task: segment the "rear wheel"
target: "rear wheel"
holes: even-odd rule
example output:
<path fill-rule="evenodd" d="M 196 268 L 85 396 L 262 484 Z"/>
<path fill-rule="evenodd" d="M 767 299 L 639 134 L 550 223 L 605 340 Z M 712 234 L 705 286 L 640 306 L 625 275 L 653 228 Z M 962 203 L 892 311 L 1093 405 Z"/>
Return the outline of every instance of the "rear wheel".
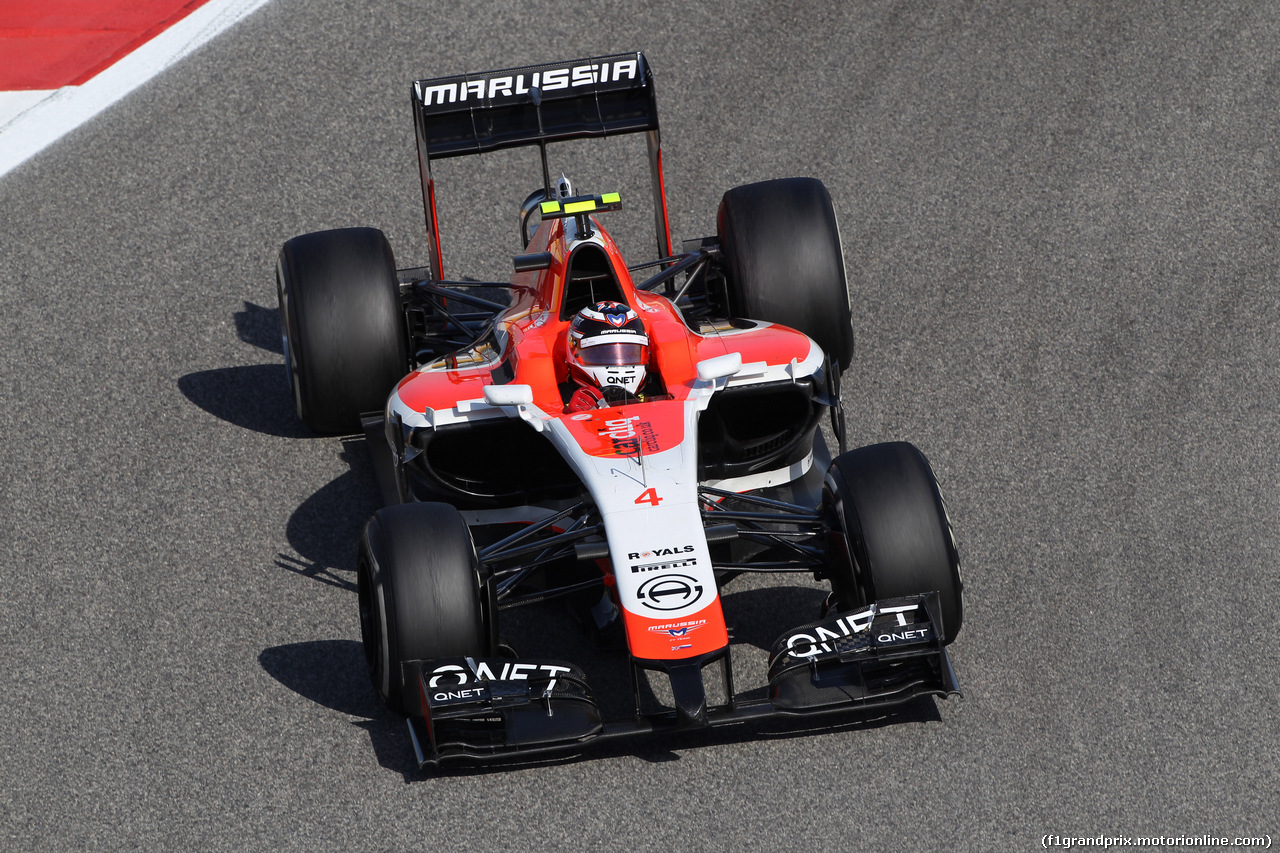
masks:
<path fill-rule="evenodd" d="M 900 442 L 868 446 L 839 455 L 831 464 L 824 485 L 824 507 L 831 523 L 828 573 L 838 605 L 845 610 L 873 601 L 938 591 L 945 645 L 953 642 L 961 628 L 963 616 L 959 560 L 950 524 L 933 472 L 923 454 L 910 443 Z"/>
<path fill-rule="evenodd" d="M 726 307 L 731 316 L 775 322 L 801 331 L 813 338 L 843 371 L 851 363 L 854 345 L 848 291 L 838 225 L 828 191 L 820 181 L 812 178 L 790 178 L 745 185 L 725 192 L 717 216 L 717 229 L 725 266 Z"/>
<path fill-rule="evenodd" d="M 383 408 L 388 394 L 408 369 L 408 339 L 401 304 L 394 257 L 383 232 L 370 228 L 353 228 L 304 234 L 287 241 L 281 250 L 277 268 L 277 286 L 286 363 L 298 415 L 309 428 L 321 434 L 353 433 L 360 430 L 359 415 Z"/>
<path fill-rule="evenodd" d="M 363 648 L 375 688 L 391 710 L 416 716 L 421 713 L 417 685 L 404 683 L 403 662 L 454 657 L 487 657 L 494 651 L 494 620 L 488 607 L 488 585 L 483 583 L 472 537 L 461 515 L 450 505 L 435 503 L 411 503 L 382 508 L 367 523 L 359 545 L 358 586 Z"/>

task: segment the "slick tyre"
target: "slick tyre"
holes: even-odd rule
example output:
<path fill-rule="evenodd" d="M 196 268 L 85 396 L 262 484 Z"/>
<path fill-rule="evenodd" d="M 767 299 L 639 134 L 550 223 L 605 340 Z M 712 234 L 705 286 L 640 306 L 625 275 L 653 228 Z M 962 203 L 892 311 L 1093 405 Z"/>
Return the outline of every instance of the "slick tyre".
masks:
<path fill-rule="evenodd" d="M 911 444 L 902 442 L 868 446 L 839 455 L 831 464 L 824 483 L 824 511 L 830 527 L 828 576 L 839 608 L 848 609 L 879 600 L 938 591 L 945 645 L 954 641 L 962 625 L 963 614 L 959 560 L 952 531 L 932 469 L 923 454 Z"/>
<path fill-rule="evenodd" d="M 731 316 L 779 323 L 810 335 L 844 371 L 852 360 L 854 345 L 848 291 L 838 224 L 829 194 L 821 181 L 811 178 L 789 178 L 740 186 L 725 193 L 717 214 L 717 230 L 724 261 L 726 309 Z"/>
<path fill-rule="evenodd" d="M 370 228 L 353 228 L 304 234 L 285 243 L 278 256 L 277 285 L 286 365 L 298 416 L 312 431 L 323 434 L 348 434 L 360 431 L 360 413 L 383 409 L 388 394 L 409 368 L 408 342 L 393 254 L 383 232 Z"/>
<path fill-rule="evenodd" d="M 456 657 L 488 657 L 495 648 L 487 585 L 482 581 L 472 537 L 461 515 L 452 506 L 436 503 L 413 503 L 386 507 L 375 513 L 364 529 L 359 548 L 357 579 L 363 649 L 375 689 L 393 711 L 416 716 L 421 714 L 419 691 L 402 666 L 409 661 Z"/>

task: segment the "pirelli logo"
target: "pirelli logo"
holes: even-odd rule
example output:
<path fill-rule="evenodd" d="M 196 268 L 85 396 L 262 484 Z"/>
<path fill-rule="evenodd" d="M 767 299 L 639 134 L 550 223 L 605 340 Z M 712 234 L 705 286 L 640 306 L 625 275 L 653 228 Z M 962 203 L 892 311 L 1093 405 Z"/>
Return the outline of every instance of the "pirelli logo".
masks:
<path fill-rule="evenodd" d="M 694 558 L 683 559 L 656 563 L 633 565 L 630 567 L 632 573 L 639 573 L 668 570 L 679 568 L 686 568 L 696 565 L 698 559 Z"/>
<path fill-rule="evenodd" d="M 442 78 L 418 81 L 414 85 L 419 99 L 427 107 L 481 100 L 493 100 L 528 95 L 534 88 L 546 93 L 578 87 L 610 83 L 638 82 L 641 73 L 639 58 L 635 54 L 598 61 L 561 66 L 546 66 L 520 71 L 504 71 L 473 77 Z"/>

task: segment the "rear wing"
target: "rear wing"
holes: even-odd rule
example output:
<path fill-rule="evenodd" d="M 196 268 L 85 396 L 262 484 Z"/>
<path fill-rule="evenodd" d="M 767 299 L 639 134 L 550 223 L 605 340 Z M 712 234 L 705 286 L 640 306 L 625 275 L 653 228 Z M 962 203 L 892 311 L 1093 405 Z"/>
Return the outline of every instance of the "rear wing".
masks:
<path fill-rule="evenodd" d="M 536 144 L 542 152 L 544 186 L 550 187 L 545 145 L 550 142 L 642 132 L 646 134 L 659 254 L 665 258 L 672 254 L 662 166 L 658 116 L 651 69 L 641 52 L 415 81 L 411 89 L 432 276 L 438 281 L 444 278 L 431 165 L 432 160 Z"/>

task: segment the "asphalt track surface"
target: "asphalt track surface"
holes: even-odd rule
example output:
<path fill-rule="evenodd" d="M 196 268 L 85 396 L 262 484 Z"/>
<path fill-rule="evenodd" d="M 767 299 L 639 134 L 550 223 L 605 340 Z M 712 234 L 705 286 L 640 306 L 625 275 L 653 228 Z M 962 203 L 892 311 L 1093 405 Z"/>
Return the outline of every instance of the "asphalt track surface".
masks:
<path fill-rule="evenodd" d="M 1280 538 L 1280 301 L 1275 244 L 1280 215 L 1280 8 L 1274 4 L 748 3 L 682 12 L 662 3 L 362 4 L 277 0 L 0 182 L 0 424 L 4 437 L 0 619 L 0 847 L 7 849 L 280 849 L 543 848 L 1030 849 L 1045 835 L 1260 835 L 1280 832 L 1280 659 L 1276 639 Z M 278 246 L 294 233 L 359 223 L 385 228 L 403 267 L 426 260 L 407 88 L 414 77 L 643 48 L 656 70 L 674 229 L 680 238 L 712 233 L 719 194 L 738 183 L 796 174 L 820 176 L 832 190 L 842 224 L 859 351 L 844 392 L 855 443 L 908 438 L 927 452 L 943 481 L 965 560 L 966 625 L 952 652 L 966 697 L 797 733 L 767 727 L 627 745 L 564 761 L 483 771 L 419 774 L 401 723 L 379 707 L 362 667 L 352 570 L 356 536 L 377 501 L 362 443 L 308 436 L 295 421 L 283 382 L 272 271 Z M 514 206 L 538 181 L 534 155 L 448 162 L 438 174 L 448 273 L 502 276 L 517 245 Z M 802 580 L 780 590 L 738 580 L 725 591 L 726 611 L 749 618 L 734 647 L 742 682 L 761 671 L 768 642 L 815 611 L 822 591 Z M 552 152 L 580 188 L 644 199 L 642 144 L 627 140 Z M 550 609 L 512 621 L 534 652 L 569 621 Z M 649 250 L 647 209 L 616 216 L 637 256 Z"/>

